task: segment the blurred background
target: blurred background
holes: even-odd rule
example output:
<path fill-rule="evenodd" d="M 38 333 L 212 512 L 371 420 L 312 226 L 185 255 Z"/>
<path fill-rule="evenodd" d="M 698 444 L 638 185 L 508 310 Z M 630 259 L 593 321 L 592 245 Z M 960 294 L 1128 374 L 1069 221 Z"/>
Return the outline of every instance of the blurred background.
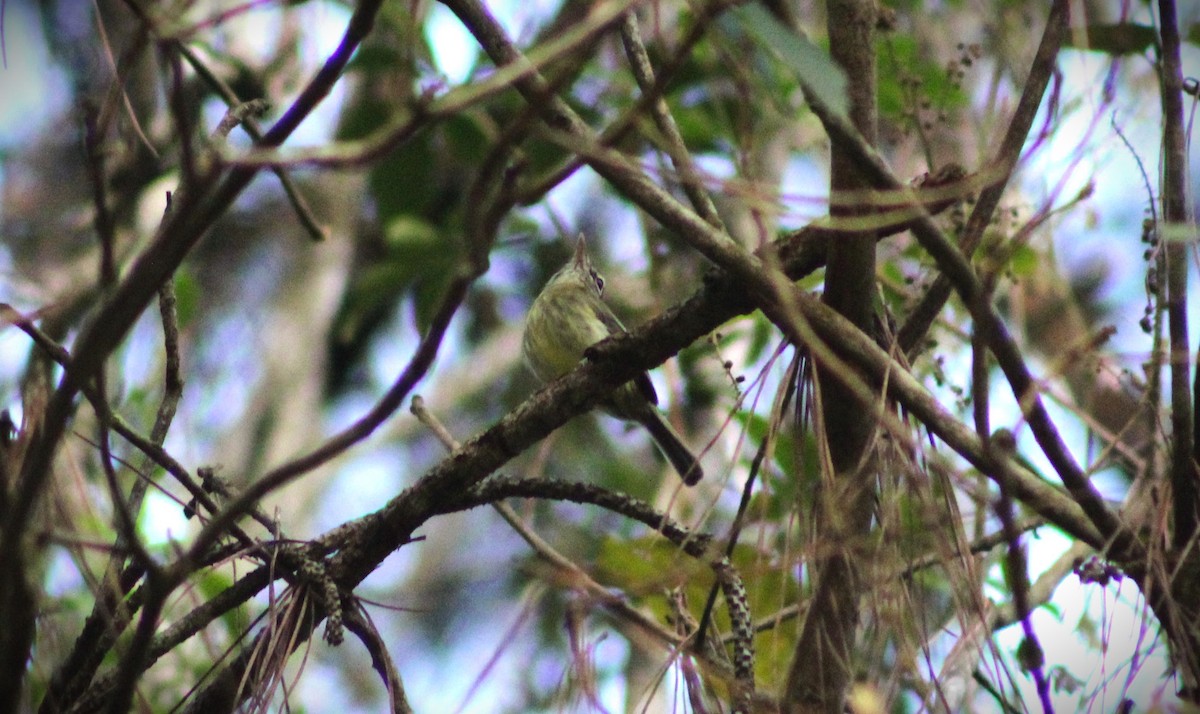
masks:
<path fill-rule="evenodd" d="M 524 105 L 509 91 L 437 123 L 397 148 L 331 169 L 288 169 L 325 240 L 315 241 L 273 173 L 263 171 L 200 243 L 176 276 L 185 391 L 165 448 L 189 469 L 213 465 L 235 488 L 353 422 L 404 369 L 452 274 L 466 260 L 474 185 L 485 157 Z M 117 264 L 123 267 L 151 237 L 180 178 L 180 135 L 203 152 L 227 105 L 189 63 L 173 78 L 164 36 L 182 42 L 241 98 L 270 99 L 269 127 L 337 45 L 351 12 L 343 1 L 154 3 L 155 38 L 121 0 L 9 2 L 3 5 L 4 66 L 0 74 L 0 297 L 66 346 L 100 298 L 93 167 L 103 166 Z M 1152 50 L 1136 32 L 1089 35 L 1084 28 L 1123 21 L 1153 23 L 1145 2 L 1076 2 L 1075 30 L 990 237 L 1017 243 L 997 296 L 1037 373 L 1045 376 L 1064 437 L 1107 497 L 1120 501 L 1144 461 L 1150 419 L 1114 438 L 1130 415 L 1145 409 L 1151 336 L 1144 331 L 1154 247 L 1142 239 L 1159 172 L 1159 99 Z M 419 712 L 691 711 L 672 653 L 640 641 L 569 583 L 556 582 L 524 542 L 489 508 L 434 519 L 360 587 Z M 520 336 L 528 304 L 583 232 L 606 279 L 606 298 L 627 325 L 638 325 L 698 290 L 708 263 L 584 168 L 503 214 L 488 261 L 417 392 L 460 442 L 486 429 L 537 387 L 520 362 Z M 579 417 L 507 465 L 504 474 L 590 480 L 647 500 L 694 528 L 725 534 L 794 355 L 760 314 L 731 322 L 652 373 L 663 411 L 703 458 L 707 480 L 685 491 L 642 432 L 598 414 Z M 676 69 L 666 97 L 732 235 L 750 247 L 825 215 L 828 207 L 828 140 L 799 97 L 796 73 L 767 50 L 748 14 L 725 13 Z M 1044 22 L 1045 2 L 918 2 L 895 0 L 896 25 L 879 40 L 882 151 L 899 176 L 914 178 L 954 160 L 973 172 L 987 166 L 1016 102 Z M 285 146 L 318 147 L 367 137 L 419 100 L 487 77 L 493 67 L 455 17 L 440 4 L 388 2 L 346 75 Z M 1063 573 L 1057 593 L 1035 616 L 1061 707 L 1109 711 L 1126 696 L 1146 706 L 1171 702 L 1163 648 L 1134 587 L 1089 585 Z M 112 529 L 88 420 L 81 415 L 66 446 L 46 523 L 48 602 L 32 677 L 47 677 L 91 606 L 89 585 Z M 432 432 L 403 409 L 370 439 L 264 502 L 290 538 L 307 539 L 380 507 L 446 455 Z M 536 532 L 603 583 L 661 619 L 668 614 L 664 590 L 684 586 L 697 609 L 711 584 L 646 529 L 597 508 L 531 501 L 511 503 Z M 738 563 L 759 579 L 751 600 L 756 619 L 786 607 L 801 589 L 804 505 L 818 469 L 814 445 L 785 429 L 762 471 Z M 293 663 L 296 687 L 276 700 L 308 712 L 382 711 L 387 697 L 360 646 L 315 644 Z M 608 126 L 640 96 L 616 37 L 612 35 L 555 68 L 573 106 L 595 127 Z M 163 384 L 158 311 L 148 310 L 109 365 L 111 400 L 131 424 L 148 431 Z M 165 709 L 267 603 L 265 595 L 161 662 L 140 691 L 153 710 Z M 954 410 L 970 418 L 965 310 L 952 300 L 914 371 Z M 932 278 L 931 262 L 906 235 L 880 246 L 880 301 L 902 318 Z M 520 47 L 532 47 L 581 21 L 587 3 L 494 1 L 487 5 Z M 641 30 L 653 60 L 670 59 L 695 18 L 684 2 L 640 5 Z M 0 333 L 0 404 L 19 416 L 33 350 L 27 337 L 11 327 Z M 178 501 L 152 488 L 139 524 L 162 554 L 195 530 Z M 933 622 L 954 622 L 949 574 L 931 569 L 907 604 Z M 981 668 L 1011 674 L 1010 695 L 1037 701 L 1013 657 L 1020 635 L 1001 630 Z M 760 678 L 775 682 L 787 669 L 795 623 L 758 638 Z M 881 634 L 878 680 L 892 668 L 938 668 L 959 634 L 930 639 L 925 663 L 898 663 L 903 649 Z M 993 424 L 1011 426 L 1032 465 L 1046 473 L 1002 381 L 996 380 Z M 644 125 L 619 145 L 669 186 L 672 171 Z M 1051 527 L 1031 535 L 1032 578 L 1053 568 L 1072 545 Z M 514 154 L 528 176 L 550 176 L 564 155 L 534 134 Z M 985 557 L 984 593 L 1001 603 L 1008 597 L 995 555 Z M 180 613 L 234 576 L 235 568 L 180 594 Z M 825 23 L 819 5 L 804 3 L 797 17 L 819 46 Z M 1109 324 L 1117 333 L 1086 360 L 1063 358 Z M 959 493 L 965 524 L 986 527 L 989 517 Z M 945 449 L 936 455 L 969 486 L 976 476 Z M 113 129 L 90 142 L 86 118 L 106 113 Z M 902 709 L 915 710 L 921 688 L 900 681 Z M 1184 75 L 1197 68 L 1197 46 L 1185 43 Z M 1184 3 L 1184 30 L 1200 22 L 1200 10 Z M 234 152 L 251 145 L 239 128 L 227 141 Z M 970 204 L 941 217 L 951 229 Z M 169 479 L 153 474 L 163 490 L 183 497 Z M 913 507 L 914 533 L 928 515 Z"/>

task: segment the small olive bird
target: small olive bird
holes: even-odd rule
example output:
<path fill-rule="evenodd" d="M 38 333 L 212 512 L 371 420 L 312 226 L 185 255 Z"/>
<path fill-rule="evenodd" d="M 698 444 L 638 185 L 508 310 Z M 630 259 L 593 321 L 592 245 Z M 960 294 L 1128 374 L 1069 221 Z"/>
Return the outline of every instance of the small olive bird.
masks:
<path fill-rule="evenodd" d="M 626 333 L 625 328 L 603 300 L 604 279 L 592 266 L 587 255 L 585 238 L 580 234 L 573 258 L 549 280 L 531 306 L 527 317 L 523 340 L 523 353 L 528 366 L 540 381 L 549 382 L 572 370 L 581 362 L 586 349 L 610 336 Z M 598 404 L 603 411 L 622 420 L 632 421 L 644 426 L 686 485 L 694 485 L 704 476 L 699 462 L 655 407 L 657 396 L 648 374 L 644 372 L 618 388 Z"/>

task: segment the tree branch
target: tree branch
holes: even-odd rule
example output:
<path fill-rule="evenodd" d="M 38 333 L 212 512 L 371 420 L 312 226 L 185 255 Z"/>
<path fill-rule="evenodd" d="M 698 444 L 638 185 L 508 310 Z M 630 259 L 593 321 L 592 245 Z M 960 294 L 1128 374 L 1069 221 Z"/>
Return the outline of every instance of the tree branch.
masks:
<path fill-rule="evenodd" d="M 819 439 L 828 450 L 831 473 L 822 473 L 821 492 L 813 517 L 822 536 L 837 544 L 828 554 L 811 562 L 814 589 L 809 612 L 793 649 L 792 660 L 780 704 L 784 712 L 840 712 L 853 675 L 855 636 L 859 623 L 859 602 L 864 590 L 861 568 L 866 565 L 851 544 L 864 542 L 870 532 L 879 459 L 874 441 L 882 429 L 874 408 L 867 409 L 851 394 L 853 387 L 844 376 L 817 359 L 815 372 L 819 397 Z M 874 0 L 829 0 L 826 5 L 830 55 L 851 80 L 846 87 L 851 123 L 866 143 L 874 143 L 877 131 L 875 32 L 878 11 Z M 876 317 L 876 238 L 870 229 L 851 233 L 829 244 L 822 300 L 864 334 L 871 334 Z M 869 188 L 857 170 L 855 157 L 835 142 L 831 154 L 830 196 Z M 869 215 L 875 210 L 869 198 L 863 205 L 830 205 L 832 218 Z"/>
<path fill-rule="evenodd" d="M 49 403 L 41 427 L 32 434 L 11 507 L 5 516 L 0 538 L 0 580 L 11 583 L 24 576 L 19 565 L 21 540 L 34 504 L 40 496 L 51 472 L 51 462 L 74 408 L 75 396 L 95 375 L 132 326 L 145 307 L 219 215 L 224 212 L 257 173 L 254 167 L 234 167 L 222 181 L 219 166 L 206 170 L 167 216 L 151 243 L 130 268 L 128 274 L 81 331 L 72 351 L 73 370 L 67 371 Z M 281 119 L 263 136 L 262 145 L 279 146 L 330 91 L 358 46 L 370 30 L 382 0 L 360 0 L 339 45 Z M 0 610 L 6 610 L 9 588 L 0 588 Z"/>
<path fill-rule="evenodd" d="M 1017 165 L 1021 150 L 1028 136 L 1050 78 L 1053 74 L 1058 53 L 1066 33 L 1069 7 L 1065 0 L 1057 0 L 1052 6 L 1041 40 L 1020 98 L 991 166 L 998 167 L 998 173 L 980 193 L 964 229 L 960 247 L 965 256 L 973 255 Z M 897 339 L 902 350 L 912 361 L 921 349 L 921 343 L 951 294 L 952 284 L 947 276 L 940 274 L 918 304 L 909 314 L 897 333 Z"/>
<path fill-rule="evenodd" d="M 1174 523 L 1173 541 L 1176 548 L 1183 548 L 1192 540 L 1197 527 L 1200 504 L 1200 490 L 1194 450 L 1194 415 L 1188 370 L 1192 369 L 1186 316 L 1188 283 L 1189 245 L 1179 237 L 1167 235 L 1166 242 L 1167 300 L 1166 305 L 1169 333 L 1169 355 L 1171 419 L 1171 476 Z M 1162 26 L 1161 87 L 1163 122 L 1163 149 L 1162 210 L 1167 232 L 1193 226 L 1188 205 L 1188 160 L 1184 124 L 1182 96 L 1183 88 L 1178 20 L 1174 0 L 1160 0 L 1159 5 Z M 1200 380 L 1200 368 L 1195 375 Z"/>

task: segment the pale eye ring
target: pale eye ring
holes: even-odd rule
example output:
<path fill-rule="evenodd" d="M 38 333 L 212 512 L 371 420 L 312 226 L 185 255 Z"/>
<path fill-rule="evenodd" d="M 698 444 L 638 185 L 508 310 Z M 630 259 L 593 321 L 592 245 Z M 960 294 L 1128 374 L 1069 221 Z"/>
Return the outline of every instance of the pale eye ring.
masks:
<path fill-rule="evenodd" d="M 604 279 L 596 270 L 591 270 L 590 275 L 594 282 L 597 288 L 598 293 L 602 295 L 604 288 Z"/>

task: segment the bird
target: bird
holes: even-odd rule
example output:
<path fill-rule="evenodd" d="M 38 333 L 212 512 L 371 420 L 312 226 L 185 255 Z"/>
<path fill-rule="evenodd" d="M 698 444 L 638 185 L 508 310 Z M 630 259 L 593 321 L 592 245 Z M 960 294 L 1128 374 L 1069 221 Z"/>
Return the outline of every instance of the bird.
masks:
<path fill-rule="evenodd" d="M 582 234 L 578 238 L 572 258 L 552 276 L 532 303 L 527 315 L 522 343 L 524 359 L 530 370 L 541 382 L 548 383 L 574 369 L 584 358 L 589 347 L 609 337 L 626 333 L 625 328 L 603 299 L 605 281 L 588 259 L 586 240 Z M 656 408 L 657 396 L 648 373 L 643 372 L 632 380 L 618 387 L 598 404 L 599 408 L 611 416 L 642 425 L 687 486 L 695 485 L 704 475 L 698 460 Z"/>

